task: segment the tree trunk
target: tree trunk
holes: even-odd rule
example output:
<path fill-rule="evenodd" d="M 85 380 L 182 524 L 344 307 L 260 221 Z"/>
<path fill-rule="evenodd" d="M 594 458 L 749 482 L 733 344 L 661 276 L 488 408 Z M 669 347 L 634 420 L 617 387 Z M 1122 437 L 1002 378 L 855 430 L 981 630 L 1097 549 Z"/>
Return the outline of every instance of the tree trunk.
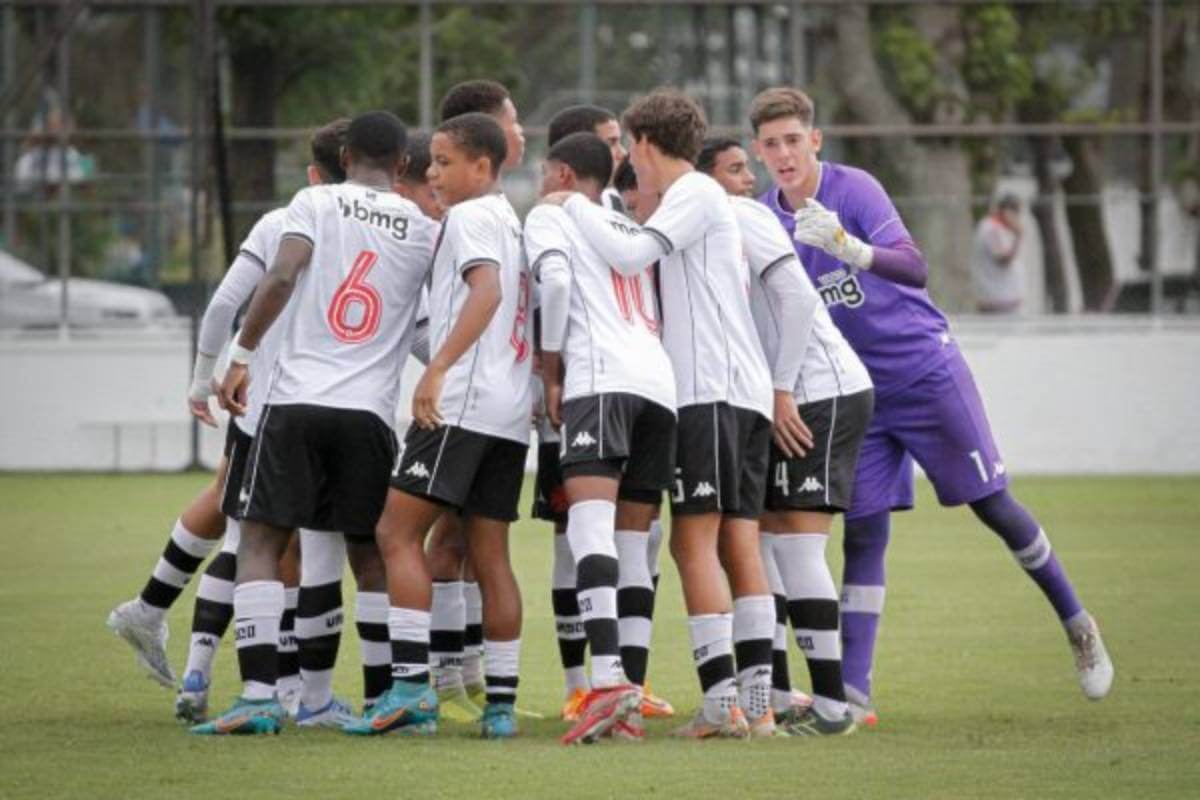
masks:
<path fill-rule="evenodd" d="M 230 41 L 229 57 L 232 74 L 232 120 L 235 127 L 275 127 L 275 110 L 281 85 L 282 72 L 279 55 L 275 49 L 255 40 L 242 45 L 234 39 Z M 230 167 L 233 199 L 238 203 L 252 202 L 269 204 L 275 201 L 275 166 L 276 144 L 273 139 L 235 140 L 231 143 Z M 236 240 L 241 241 L 260 213 L 235 215 Z"/>
<path fill-rule="evenodd" d="M 1046 137 L 1033 136 L 1029 138 L 1038 190 L 1038 195 L 1032 203 L 1031 212 L 1038 226 L 1043 248 L 1043 262 L 1044 286 L 1051 310 L 1056 313 L 1066 313 L 1070 308 L 1065 266 L 1057 227 L 1055 223 L 1054 200 L 1060 189 L 1058 181 L 1052 172 L 1051 163 L 1054 149 L 1052 140 Z"/>
<path fill-rule="evenodd" d="M 1112 258 L 1102 214 L 1102 200 L 1103 178 L 1097 167 L 1094 143 L 1082 137 L 1065 137 L 1063 145 L 1073 164 L 1071 174 L 1063 181 L 1063 187 L 1068 196 L 1067 218 L 1074 248 L 1079 275 L 1084 309 L 1088 311 L 1109 311 L 1115 299 L 1114 272 Z"/>

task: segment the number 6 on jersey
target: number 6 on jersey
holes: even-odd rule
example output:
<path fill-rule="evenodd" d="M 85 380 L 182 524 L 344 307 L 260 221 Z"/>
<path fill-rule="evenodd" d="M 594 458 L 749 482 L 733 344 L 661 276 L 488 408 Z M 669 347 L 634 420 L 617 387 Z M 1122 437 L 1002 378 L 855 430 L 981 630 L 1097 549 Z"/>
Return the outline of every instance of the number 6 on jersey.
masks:
<path fill-rule="evenodd" d="M 358 254 L 346 279 L 335 292 L 327 312 L 327 320 L 336 338 L 343 343 L 356 344 L 368 341 L 378 331 L 382 310 L 382 300 L 377 290 L 366 282 L 366 277 L 377 262 L 378 256 L 374 251 L 364 250 Z M 352 314 L 352 309 L 359 309 L 357 314 Z"/>

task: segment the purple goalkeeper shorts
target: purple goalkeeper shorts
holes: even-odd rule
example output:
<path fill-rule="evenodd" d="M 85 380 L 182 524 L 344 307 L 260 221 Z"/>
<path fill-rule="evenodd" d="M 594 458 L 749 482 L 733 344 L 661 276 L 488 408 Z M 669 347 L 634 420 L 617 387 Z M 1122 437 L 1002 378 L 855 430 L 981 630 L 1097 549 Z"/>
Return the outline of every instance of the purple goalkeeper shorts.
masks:
<path fill-rule="evenodd" d="M 919 463 L 931 481 L 941 505 L 952 506 L 976 501 L 1007 487 L 1009 481 L 990 428 L 979 393 L 965 359 L 956 349 L 943 363 L 908 387 L 876 399 L 875 413 L 859 454 L 852 505 L 846 514 L 847 519 L 860 518 L 884 511 L 907 509 L 913 507 L 913 460 Z"/>

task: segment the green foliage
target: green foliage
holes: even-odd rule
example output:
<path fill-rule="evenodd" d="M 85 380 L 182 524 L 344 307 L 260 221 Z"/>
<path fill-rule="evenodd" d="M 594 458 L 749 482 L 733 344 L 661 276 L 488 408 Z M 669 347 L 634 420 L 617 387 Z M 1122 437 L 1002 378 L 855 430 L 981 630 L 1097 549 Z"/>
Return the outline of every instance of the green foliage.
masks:
<path fill-rule="evenodd" d="M 1020 49 L 1021 29 L 1011 8 L 1005 5 L 996 4 L 983 6 L 972 6 L 962 9 L 963 34 L 965 47 L 961 70 L 963 79 L 970 92 L 969 117 L 981 116 L 994 120 L 1002 119 L 1014 105 L 1029 95 L 1032 89 L 1032 66 L 1027 56 Z"/>
<path fill-rule="evenodd" d="M 918 122 L 930 122 L 938 102 L 949 90 L 939 78 L 937 68 L 938 56 L 933 44 L 925 39 L 915 28 L 906 14 L 894 14 L 875 34 L 876 47 L 883 57 L 886 67 L 885 72 L 901 102 Z"/>

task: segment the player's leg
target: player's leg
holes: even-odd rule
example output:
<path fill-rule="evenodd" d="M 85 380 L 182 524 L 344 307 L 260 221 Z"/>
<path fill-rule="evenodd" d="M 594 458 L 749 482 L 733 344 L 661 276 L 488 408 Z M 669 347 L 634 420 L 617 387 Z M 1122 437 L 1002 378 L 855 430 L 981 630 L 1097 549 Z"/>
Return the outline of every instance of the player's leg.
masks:
<path fill-rule="evenodd" d="M 485 702 L 480 722 L 482 737 L 502 740 L 516 735 L 516 702 L 518 685 L 522 608 L 521 595 L 509 557 L 508 534 L 510 523 L 518 518 L 517 512 L 523 478 L 527 446 L 509 440 L 484 436 L 485 446 L 462 510 L 469 556 L 481 592 Z"/>
<path fill-rule="evenodd" d="M 300 701 L 301 685 L 299 651 L 295 630 L 297 608 L 299 599 L 300 567 L 299 533 L 292 536 L 280 561 L 280 576 L 284 585 L 285 606 L 280 622 L 278 652 L 278 669 L 276 696 L 281 705 L 290 716 L 295 717 Z"/>
<path fill-rule="evenodd" d="M 466 541 L 457 514 L 445 513 L 436 523 L 427 543 L 426 550 L 434 583 L 432 596 L 430 652 L 433 683 L 438 694 L 441 717 L 457 721 L 470 721 L 478 719 L 480 710 L 467 695 L 463 679 L 463 664 L 466 628 L 466 607 L 463 578 L 466 555 Z"/>
<path fill-rule="evenodd" d="M 647 565 L 650 575 L 650 593 L 646 616 L 648 623 L 652 626 L 655 611 L 661 564 L 661 551 L 664 533 L 662 523 L 659 517 L 660 500 L 655 506 L 653 518 L 650 523 L 648 532 L 645 538 L 647 552 L 646 557 Z M 674 708 L 668 701 L 653 692 L 649 679 L 647 670 L 647 678 L 643 690 L 642 714 L 647 717 L 674 717 Z"/>
<path fill-rule="evenodd" d="M 468 556 L 463 565 L 463 594 L 465 609 L 464 645 L 462 660 L 462 677 L 468 696 L 477 706 L 485 702 L 484 672 L 483 661 L 484 656 L 483 611 L 482 595 L 473 564 Z"/>
<path fill-rule="evenodd" d="M 299 533 L 301 559 L 300 564 L 300 585 L 295 628 L 298 645 L 301 686 L 300 704 L 295 716 L 298 725 L 304 727 L 339 726 L 349 719 L 349 705 L 334 697 L 332 683 L 344 621 L 342 590 L 342 578 L 347 558 L 345 538 L 339 533 L 302 529 Z"/>
<path fill-rule="evenodd" d="M 107 626 L 134 648 L 137 662 L 151 678 L 167 688 L 174 688 L 176 679 L 165 650 L 168 633 L 166 614 L 204 560 L 217 545 L 225 529 L 225 518 L 219 507 L 220 490 L 227 472 L 228 458 L 222 458 L 213 481 L 198 494 L 175 522 L 165 547 L 138 597 L 122 603 L 112 610 L 107 619 Z"/>
<path fill-rule="evenodd" d="M 209 563 L 199 580 L 195 597 L 188 655 L 182 683 L 176 698 L 175 717 L 188 724 L 199 724 L 207 719 L 207 703 L 211 683 L 212 665 L 221 641 L 233 617 L 233 596 L 236 574 L 236 555 L 240 539 L 240 522 L 231 516 L 226 518 L 226 531 L 220 551 Z"/>
<path fill-rule="evenodd" d="M 391 665 L 391 648 L 388 630 L 388 602 L 385 565 L 377 544 L 373 538 L 345 539 L 346 552 L 357 587 L 355 617 L 361 652 L 363 676 L 363 705 L 364 715 L 368 714 L 380 697 L 390 689 L 392 684 Z"/>
<path fill-rule="evenodd" d="M 811 705 L 811 697 L 794 691 L 791 685 L 788 658 L 788 615 L 786 591 L 777 565 L 772 536 L 765 529 L 760 532 L 760 550 L 769 586 L 775 602 L 775 629 L 773 641 L 771 707 L 778 724 L 788 724 Z"/>
<path fill-rule="evenodd" d="M 1110 690 L 1114 671 L 1093 617 L 1083 608 L 1041 525 L 1008 494 L 1008 476 L 995 443 L 977 387 L 962 354 L 955 355 L 904 393 L 907 414 L 902 418 L 898 435 L 929 476 L 942 505 L 969 504 L 980 520 L 1001 538 L 1014 558 L 1046 596 L 1064 628 L 1074 656 L 1080 685 L 1088 699 L 1101 700 Z"/>
<path fill-rule="evenodd" d="M 890 536 L 890 511 L 912 507 L 914 484 L 912 460 L 886 428 L 888 410 L 882 402 L 877 408 L 859 453 L 851 506 L 845 514 L 843 548 L 844 558 L 840 617 L 845 689 L 851 712 L 858 723 L 874 726 L 879 721 L 872 703 L 872 677 L 875 647 L 885 598 L 885 555 Z"/>

